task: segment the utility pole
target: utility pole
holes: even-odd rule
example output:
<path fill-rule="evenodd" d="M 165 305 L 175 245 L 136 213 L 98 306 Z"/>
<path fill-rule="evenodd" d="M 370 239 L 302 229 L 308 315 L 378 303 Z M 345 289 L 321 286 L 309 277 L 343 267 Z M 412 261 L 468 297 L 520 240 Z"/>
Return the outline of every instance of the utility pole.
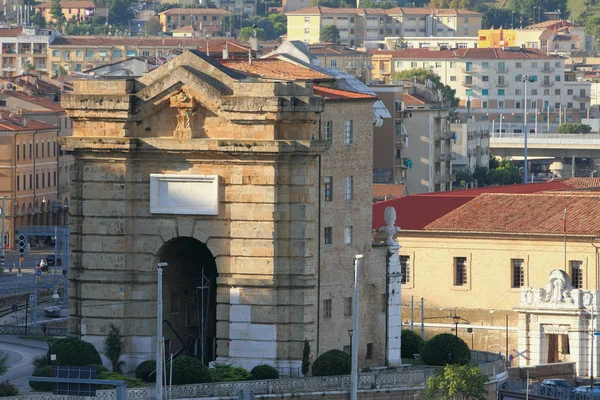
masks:
<path fill-rule="evenodd" d="M 355 256 L 355 279 L 353 313 L 353 324 L 352 347 L 351 360 L 352 364 L 351 377 L 351 400 L 357 400 L 358 382 L 358 366 L 359 332 L 359 287 L 360 265 L 363 255 L 361 254 Z"/>
<path fill-rule="evenodd" d="M 156 400 L 163 400 L 163 352 L 164 350 L 162 332 L 162 304 L 163 300 L 162 289 L 162 283 L 163 268 L 168 266 L 168 263 L 164 262 L 158 262 L 158 277 L 157 310 L 157 326 L 156 349 Z"/>
<path fill-rule="evenodd" d="M 424 298 L 421 298 L 421 336 L 424 340 L 425 334 L 424 336 L 425 331 L 424 322 Z"/>
<path fill-rule="evenodd" d="M 571 173 L 571 177 L 575 177 L 576 166 L 575 165 L 575 155 L 572 155 L 572 164 Z"/>

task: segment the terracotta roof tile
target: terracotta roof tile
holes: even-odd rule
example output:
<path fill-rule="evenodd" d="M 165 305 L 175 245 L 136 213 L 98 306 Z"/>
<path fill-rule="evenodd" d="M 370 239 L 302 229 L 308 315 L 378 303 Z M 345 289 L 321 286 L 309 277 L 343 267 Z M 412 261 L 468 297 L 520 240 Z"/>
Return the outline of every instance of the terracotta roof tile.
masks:
<path fill-rule="evenodd" d="M 69 46 L 84 47 L 89 46 L 108 47 L 118 45 L 153 47 L 199 47 L 206 46 L 206 38 L 184 37 L 118 37 L 96 36 L 64 36 L 55 38 L 52 44 L 53 47 L 62 46 Z M 208 42 L 222 42 L 223 38 L 211 38 Z"/>
<path fill-rule="evenodd" d="M 249 76 L 255 76 L 265 78 L 288 80 L 328 80 L 333 79 L 332 77 L 305 67 L 297 65 L 278 59 L 263 59 L 253 60 L 251 65 L 245 60 L 227 60 L 219 59 L 217 61 L 226 67 L 236 71 L 241 72 Z"/>
<path fill-rule="evenodd" d="M 376 198 L 382 198 L 380 199 L 387 198 L 391 199 L 394 198 L 398 198 L 404 196 L 405 188 L 403 184 L 373 184 L 373 197 Z"/>
<path fill-rule="evenodd" d="M 405 104 L 410 105 L 423 105 L 431 103 L 427 100 L 417 95 L 410 94 L 406 93 L 405 92 L 402 96 L 402 100 Z"/>
<path fill-rule="evenodd" d="M 38 130 L 57 129 L 55 126 L 47 124 L 43 122 L 31 119 L 23 118 L 15 115 L 11 116 L 11 113 L 7 112 L 0 112 L 0 131 L 25 131 Z"/>
<path fill-rule="evenodd" d="M 15 37 L 22 33 L 23 28 L 19 27 L 20 28 L 0 28 L 0 37 Z"/>
<path fill-rule="evenodd" d="M 445 231 L 503 233 L 558 235 L 563 235 L 564 210 L 567 209 L 566 226 L 566 235 L 576 235 L 595 236 L 600 233 L 600 192 L 557 192 L 551 193 L 547 192 L 536 194 L 483 194 L 427 225 L 424 230 L 433 231 Z"/>
<path fill-rule="evenodd" d="M 64 112 L 64 110 L 59 103 L 56 103 L 46 99 L 38 97 L 28 95 L 27 93 L 21 91 L 7 90 L 2 90 L 2 95 L 9 96 L 19 99 L 24 101 L 44 108 L 53 111 L 59 111 Z"/>
<path fill-rule="evenodd" d="M 425 48 L 412 48 L 401 50 L 371 50 L 368 52 L 374 56 L 381 55 L 388 55 L 395 59 L 489 59 L 558 59 L 559 57 L 546 54 L 539 49 L 521 48 L 514 51 L 509 51 L 496 48 L 477 48 L 441 50 L 432 50 Z"/>
<path fill-rule="evenodd" d="M 314 85 L 313 89 L 313 93 L 316 95 L 321 96 L 329 100 L 375 100 L 378 98 L 376 96 L 368 94 L 330 88 L 318 85 Z"/>
<path fill-rule="evenodd" d="M 600 187 L 600 178 L 591 178 L 573 177 L 575 178 L 557 179 L 552 182 L 557 181 L 574 188 L 591 188 Z"/>
<path fill-rule="evenodd" d="M 419 8 L 403 8 L 397 7 L 389 9 L 367 8 L 335 8 L 320 6 L 315 6 L 307 8 L 288 12 L 285 15 L 312 15 L 335 14 L 353 14 L 360 15 L 377 14 L 395 16 L 399 16 L 404 14 L 413 15 L 428 15 L 432 14 L 441 15 L 467 15 L 480 16 L 483 14 L 473 11 L 458 9 L 441 9 Z"/>

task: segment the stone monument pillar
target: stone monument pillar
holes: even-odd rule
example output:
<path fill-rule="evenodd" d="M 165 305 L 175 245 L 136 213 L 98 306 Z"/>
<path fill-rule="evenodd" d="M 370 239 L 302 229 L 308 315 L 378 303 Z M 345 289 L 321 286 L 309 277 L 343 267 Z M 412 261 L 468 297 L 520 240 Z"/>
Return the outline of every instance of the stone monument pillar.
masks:
<path fill-rule="evenodd" d="M 401 310 L 401 268 L 399 260 L 399 251 L 400 247 L 399 243 L 395 240 L 394 236 L 400 229 L 395 226 L 396 216 L 396 210 L 392 207 L 387 207 L 384 212 L 384 219 L 387 224 L 378 230 L 387 235 L 386 244 L 388 248 L 388 257 L 387 270 L 388 282 L 387 280 L 388 289 L 387 338 L 386 358 L 390 366 L 401 365 L 401 331 L 402 327 Z"/>

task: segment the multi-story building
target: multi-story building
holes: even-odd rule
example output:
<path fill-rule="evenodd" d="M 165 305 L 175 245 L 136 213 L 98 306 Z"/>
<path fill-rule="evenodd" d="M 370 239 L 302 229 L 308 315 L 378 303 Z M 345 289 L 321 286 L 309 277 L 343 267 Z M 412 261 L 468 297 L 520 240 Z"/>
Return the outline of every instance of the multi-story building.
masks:
<path fill-rule="evenodd" d="M 308 43 L 319 43 L 321 31 L 325 26 L 334 25 L 339 29 L 341 43 L 352 46 L 362 46 L 366 42 L 379 41 L 392 36 L 423 37 L 437 36 L 442 37 L 469 36 L 475 37 L 481 26 L 482 14 L 465 10 L 412 8 L 372 9 L 350 8 L 333 8 L 317 6 L 285 13 L 288 19 L 288 40 L 299 40 Z"/>
<path fill-rule="evenodd" d="M 389 50 L 399 50 L 405 48 L 438 48 L 443 49 L 466 48 L 478 48 L 478 41 L 477 37 L 462 37 L 458 36 L 452 37 L 404 37 L 393 36 L 389 37 L 386 37 L 382 40 L 364 41 L 364 48 L 368 50 L 372 49 Z"/>
<path fill-rule="evenodd" d="M 456 90 L 456 96 L 460 100 L 459 111 L 479 121 L 496 121 L 494 130 L 508 132 L 523 132 L 524 126 L 525 99 L 527 103 L 527 115 L 528 131 L 551 132 L 562 122 L 579 122 L 585 117 L 590 104 L 590 82 L 575 80 L 570 74 L 565 74 L 564 59 L 543 53 L 540 49 L 511 48 L 491 49 L 462 49 L 448 50 L 426 49 L 407 49 L 400 51 L 372 51 L 373 68 L 372 75 L 374 80 L 388 82 L 394 72 L 422 68 L 433 72 L 440 76 L 442 82 Z M 521 75 L 529 75 L 529 82 L 524 84 Z M 525 97 L 525 86 L 528 92 Z"/>
<path fill-rule="evenodd" d="M 163 32 L 169 32 L 176 31 L 184 27 L 193 27 L 193 31 L 197 31 L 201 37 L 212 36 L 219 36 L 222 31 L 222 24 L 224 16 L 230 16 L 233 14 L 229 11 L 217 8 L 174 8 L 158 13 Z M 198 36 L 190 34 L 189 36 Z"/>
<path fill-rule="evenodd" d="M 0 28 L 0 42 L 2 58 L 1 66 L 3 78 L 23 74 L 27 62 L 32 68 L 43 72 L 47 72 L 47 64 L 49 45 L 59 33 L 50 29 L 28 28 L 19 28 Z"/>
<path fill-rule="evenodd" d="M 84 22 L 89 20 L 95 16 L 107 17 L 108 13 L 108 9 L 106 5 L 97 5 L 91 1 L 61 1 L 60 4 L 62 12 L 66 20 L 69 21 L 73 19 Z M 46 20 L 48 22 L 56 22 L 54 18 L 50 13 L 52 2 L 47 2 L 35 6 L 36 11 L 42 15 Z"/>
<path fill-rule="evenodd" d="M 214 4 L 220 9 L 226 10 L 239 17 L 248 16 L 255 16 L 257 13 L 257 0 L 215 0 Z"/>
<path fill-rule="evenodd" d="M 489 121 L 485 122 L 474 122 L 469 120 L 465 122 L 455 123 L 451 123 L 450 128 L 453 142 L 452 149 L 456 156 L 452 163 L 453 170 L 460 169 L 465 169 L 472 173 L 476 167 L 489 168 L 490 144 L 490 134 L 492 127 Z"/>
<path fill-rule="evenodd" d="M 60 201 L 58 161 L 60 152 L 57 141 L 58 133 L 58 128 L 53 125 L 0 110 L 0 168 L 3 172 L 0 178 L 0 196 L 8 196 L 7 207 L 6 229 L 7 241 L 12 246 L 15 242 L 15 232 L 23 225 L 52 225 L 57 223 L 56 202 Z"/>
<path fill-rule="evenodd" d="M 17 8 L 20 6 L 24 6 L 25 2 L 24 0 L 0 0 L 0 11 L 7 19 L 12 21 L 16 20 L 16 17 L 19 9 Z"/>
<path fill-rule="evenodd" d="M 309 5 L 309 1 L 307 0 L 282 0 L 282 12 L 286 13 L 289 12 L 307 8 Z"/>
<path fill-rule="evenodd" d="M 371 54 L 364 52 L 360 52 L 342 45 L 309 45 L 310 54 L 316 57 L 319 61 L 321 66 L 328 68 L 336 68 L 362 81 L 367 83 L 371 81 Z"/>
<path fill-rule="evenodd" d="M 384 103 L 389 110 L 394 110 L 395 118 L 383 121 L 382 125 L 374 129 L 373 144 L 373 182 L 378 183 L 404 184 L 404 190 L 408 193 L 437 192 L 451 190 L 454 179 L 451 163 L 455 156 L 452 150 L 452 136 L 448 125 L 449 105 L 440 102 L 436 92 L 421 85 L 403 81 L 403 85 L 383 85 L 370 87 Z"/>

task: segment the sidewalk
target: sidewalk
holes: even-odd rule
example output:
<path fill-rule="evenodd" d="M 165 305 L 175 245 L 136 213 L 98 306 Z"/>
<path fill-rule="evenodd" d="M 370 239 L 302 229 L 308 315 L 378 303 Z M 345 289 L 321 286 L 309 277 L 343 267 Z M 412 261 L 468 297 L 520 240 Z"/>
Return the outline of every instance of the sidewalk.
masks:
<path fill-rule="evenodd" d="M 43 350 L 48 350 L 48 346 L 47 342 L 40 341 L 34 340 L 23 339 L 18 336 L 14 335 L 0 335 L 0 343 L 10 344 L 14 344 Z"/>

